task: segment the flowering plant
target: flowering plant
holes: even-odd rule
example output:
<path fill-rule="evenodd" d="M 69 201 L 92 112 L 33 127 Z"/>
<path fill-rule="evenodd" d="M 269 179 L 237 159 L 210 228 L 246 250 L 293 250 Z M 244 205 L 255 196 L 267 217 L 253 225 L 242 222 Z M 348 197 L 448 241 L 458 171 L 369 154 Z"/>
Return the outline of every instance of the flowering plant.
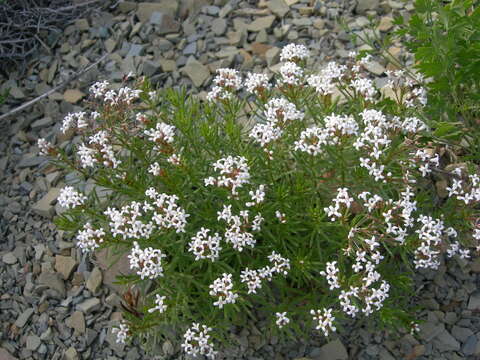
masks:
<path fill-rule="evenodd" d="M 405 291 L 411 291 L 409 279 L 417 269 L 437 269 L 444 255 L 467 259 L 479 251 L 480 231 L 476 206 L 480 200 L 480 180 L 470 167 L 445 169 L 449 151 L 433 144 L 426 119 L 421 118 L 426 94 L 416 81 L 399 72 L 390 74 L 390 97 L 382 96 L 364 69 L 370 58 L 353 55 L 346 65 L 330 63 L 317 74 L 307 70 L 308 51 L 304 46 L 291 44 L 282 50 L 280 71 L 272 81 L 270 75 L 248 73 L 245 80 L 235 69 L 219 69 L 206 104 L 175 91 L 154 92 L 146 79 L 139 79 L 134 90 L 125 86 L 113 91 L 105 81 L 91 87 L 94 112 L 71 114 L 64 119 L 63 132 L 73 128 L 80 134 L 73 156 L 41 138 L 39 149 L 53 157 L 55 162 L 112 191 L 104 202 L 93 192 L 66 186 L 58 201 L 70 209 L 55 219 L 59 227 L 75 234 L 80 248 L 86 252 L 112 246 L 128 254 L 132 275 L 123 277 L 124 282 L 136 286 L 142 294 L 125 311 L 125 320 L 116 331 L 120 343 L 135 335 L 154 336 L 166 323 L 185 330 L 182 349 L 189 354 L 216 357 L 215 342 L 224 342 L 230 324 L 245 324 L 248 318 L 256 318 L 258 308 L 265 310 L 268 327 L 283 334 L 305 333 L 314 328 L 326 336 L 341 329 L 346 319 L 378 315 L 383 322 L 410 327 L 412 319 L 400 307 Z M 438 194 L 432 180 L 442 178 L 447 184 L 448 195 Z"/>

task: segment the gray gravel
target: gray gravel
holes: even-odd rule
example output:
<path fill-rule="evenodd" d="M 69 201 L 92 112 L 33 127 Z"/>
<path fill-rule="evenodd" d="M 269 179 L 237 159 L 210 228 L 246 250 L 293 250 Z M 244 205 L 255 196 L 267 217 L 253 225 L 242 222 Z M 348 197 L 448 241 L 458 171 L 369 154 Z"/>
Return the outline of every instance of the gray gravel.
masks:
<path fill-rule="evenodd" d="M 45 137 L 59 144 L 72 139 L 72 134 L 57 135 L 61 120 L 66 113 L 81 109 L 80 103 L 92 82 L 103 78 L 119 82 L 128 71 L 149 76 L 155 84 L 165 87 L 187 86 L 189 92 L 204 97 L 217 67 L 233 67 L 246 71 L 262 71 L 266 66 L 274 71 L 281 47 L 290 42 L 306 44 L 311 50 L 310 66 L 314 67 L 333 59 L 342 61 L 354 47 L 346 33 L 336 24 L 335 19 L 341 16 L 356 32 L 364 32 L 370 15 L 380 20 L 379 32 L 384 33 L 392 28 L 391 19 L 398 15 L 408 15 L 413 9 L 411 2 L 370 0 L 317 1 L 313 0 L 230 1 L 218 0 L 163 0 L 152 3 L 119 2 L 113 11 L 91 19 L 82 19 L 67 27 L 59 42 L 45 44 L 53 48 L 53 54 L 40 54 L 26 77 L 20 78 L 15 71 L 0 80 L 0 90 L 11 88 L 11 97 L 7 104 L 0 107 L 2 113 L 49 90 L 105 53 L 110 53 L 107 60 L 61 91 L 54 93 L 28 110 L 0 124 L 0 338 L 0 359 L 129 359 L 147 359 L 140 347 L 116 344 L 110 328 L 121 318 L 118 295 L 112 282 L 115 269 L 107 271 L 104 264 L 84 258 L 72 242 L 52 225 L 51 218 L 62 210 L 54 203 L 60 188 L 76 179 L 74 174 L 64 174 L 37 155 L 36 139 Z M 244 329 L 233 327 L 231 335 L 238 345 L 225 349 L 219 358 L 256 360 L 265 359 L 327 360 L 360 359 L 480 359 L 480 293 L 477 289 L 480 260 L 467 265 L 454 259 L 447 262 L 436 272 L 420 272 L 415 279 L 418 298 L 412 299 L 426 308 L 415 315 L 424 322 L 417 337 L 377 330 L 372 324 L 350 323 L 346 332 L 328 342 L 319 333 L 298 342 L 282 341 L 262 330 L 265 319 Z M 158 346 L 157 359 L 183 359 L 178 345 L 168 341 Z M 369 71 L 379 76 L 392 65 L 379 62 Z M 402 59 L 412 63 L 399 43 L 391 49 Z"/>

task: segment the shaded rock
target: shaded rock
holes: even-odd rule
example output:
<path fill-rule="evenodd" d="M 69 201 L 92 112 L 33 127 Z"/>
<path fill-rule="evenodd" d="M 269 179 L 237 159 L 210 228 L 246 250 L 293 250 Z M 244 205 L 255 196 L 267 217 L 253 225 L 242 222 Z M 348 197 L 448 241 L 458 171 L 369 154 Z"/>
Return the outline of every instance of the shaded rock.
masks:
<path fill-rule="evenodd" d="M 347 351 L 345 347 L 339 339 L 332 341 L 321 347 L 319 352 L 315 359 L 316 360 L 348 360 L 348 355 Z"/>
<path fill-rule="evenodd" d="M 271 15 L 272 16 L 268 16 L 260 17 L 255 20 L 251 23 L 246 26 L 248 30 L 253 32 L 257 32 L 263 29 L 267 29 L 271 27 L 275 19 L 275 16 Z"/>
<path fill-rule="evenodd" d="M 219 36 L 223 35 L 226 31 L 227 27 L 227 23 L 225 19 L 221 18 L 216 18 L 212 23 L 212 30 L 215 34 L 215 35 Z"/>
<path fill-rule="evenodd" d="M 65 287 L 65 285 L 61 274 L 57 273 L 49 272 L 43 272 L 39 275 L 38 279 L 39 283 L 46 286 L 51 289 L 57 291 L 62 298 L 65 297 L 66 292 Z"/>
<path fill-rule="evenodd" d="M 19 328 L 23 328 L 30 318 L 34 313 L 34 309 L 32 308 L 28 308 L 30 309 L 27 309 L 17 318 L 15 322 L 15 326 Z"/>
<path fill-rule="evenodd" d="M 75 311 L 68 319 L 67 317 L 65 324 L 69 327 L 73 329 L 74 329 L 76 335 L 84 334 L 86 329 L 85 322 L 84 314 L 80 311 Z"/>
<path fill-rule="evenodd" d="M 88 278 L 86 282 L 86 286 L 88 290 L 89 290 L 94 294 L 98 291 L 102 283 L 102 274 L 101 270 L 97 267 L 95 267 Z"/>
<path fill-rule="evenodd" d="M 54 122 L 52 118 L 48 117 L 45 117 L 38 120 L 37 120 L 30 125 L 32 130 L 39 130 L 50 126 L 54 124 Z"/>
<path fill-rule="evenodd" d="M 154 12 L 159 12 L 167 14 L 170 16 L 174 16 L 176 14 L 178 7 L 178 1 L 165 0 L 161 0 L 158 2 L 143 2 L 139 3 L 137 8 L 136 15 L 141 22 L 145 22 L 149 21 L 151 17 Z"/>
<path fill-rule="evenodd" d="M 0 348 L 0 360 L 18 360 L 17 358 L 12 355 L 6 350 L 2 348 Z"/>
<path fill-rule="evenodd" d="M 65 91 L 63 95 L 64 100 L 70 103 L 75 104 L 81 100 L 87 95 L 77 89 L 69 89 Z"/>
<path fill-rule="evenodd" d="M 74 347 L 70 347 L 65 351 L 64 356 L 64 360 L 79 360 L 79 356 L 76 349 Z"/>
<path fill-rule="evenodd" d="M 471 336 L 474 334 L 473 331 L 468 328 L 456 326 L 453 326 L 451 330 L 452 336 L 459 341 L 463 343 L 464 342 Z"/>
<path fill-rule="evenodd" d="M 357 3 L 355 10 L 357 14 L 364 14 L 369 10 L 375 10 L 378 8 L 379 4 L 379 0 L 358 0 Z"/>
<path fill-rule="evenodd" d="M 160 68 L 160 63 L 154 61 L 148 60 L 147 60 L 143 62 L 143 74 L 147 76 L 147 77 L 151 77 L 152 76 L 158 72 Z"/>
<path fill-rule="evenodd" d="M 155 25 L 156 29 L 156 33 L 159 35 L 163 35 L 180 31 L 180 23 L 175 20 L 171 15 L 161 12 L 153 12 L 150 18 L 150 23 Z"/>
<path fill-rule="evenodd" d="M 476 350 L 478 342 L 478 340 L 477 336 L 473 335 L 471 336 L 469 336 L 466 341 L 462 348 L 462 352 L 466 355 L 469 356 L 474 354 Z"/>
<path fill-rule="evenodd" d="M 469 299 L 468 306 L 468 310 L 480 310 L 480 292 L 476 292 L 472 294 L 471 294 Z"/>
<path fill-rule="evenodd" d="M 38 202 L 33 205 L 32 210 L 38 214 L 45 217 L 50 218 L 53 216 L 54 208 L 53 204 L 55 203 L 57 199 L 61 189 L 59 188 L 51 188 L 46 195 L 43 196 Z"/>
<path fill-rule="evenodd" d="M 18 259 L 17 258 L 12 252 L 8 252 L 2 256 L 2 260 L 5 264 L 12 265 L 16 263 L 17 263 Z"/>
<path fill-rule="evenodd" d="M 270 0 L 268 3 L 268 7 L 271 11 L 274 14 L 278 16 L 276 17 L 282 18 L 288 13 L 290 9 L 288 5 L 286 4 L 284 0 Z"/>
<path fill-rule="evenodd" d="M 66 281 L 70 276 L 74 270 L 77 265 L 77 263 L 74 259 L 69 256 L 56 255 L 55 260 L 55 270 L 61 274 Z"/>
<path fill-rule="evenodd" d="M 378 26 L 378 30 L 384 32 L 386 32 L 390 30 L 393 26 L 393 18 L 387 16 L 383 16 L 385 17 L 382 17 Z"/>
<path fill-rule="evenodd" d="M 140 44 L 131 44 L 131 45 L 127 54 L 126 57 L 139 56 L 141 56 L 143 52 L 144 48 L 144 46 Z"/>
<path fill-rule="evenodd" d="M 31 351 L 34 351 L 40 346 L 41 342 L 40 338 L 36 335 L 29 335 L 31 336 L 27 336 L 26 343 L 26 348 Z"/>
<path fill-rule="evenodd" d="M 193 83 L 196 87 L 200 87 L 210 75 L 209 68 L 202 64 L 192 56 L 187 60 L 186 66 L 183 68 L 183 72 L 191 79 Z"/>
<path fill-rule="evenodd" d="M 439 351 L 442 352 L 452 351 L 456 351 L 460 350 L 460 343 L 446 330 L 442 330 L 433 340 L 434 347 Z"/>
<path fill-rule="evenodd" d="M 98 298 L 94 297 L 92 298 L 86 299 L 86 300 L 76 306 L 77 310 L 81 311 L 86 314 L 88 314 L 99 309 L 101 306 L 100 300 Z"/>

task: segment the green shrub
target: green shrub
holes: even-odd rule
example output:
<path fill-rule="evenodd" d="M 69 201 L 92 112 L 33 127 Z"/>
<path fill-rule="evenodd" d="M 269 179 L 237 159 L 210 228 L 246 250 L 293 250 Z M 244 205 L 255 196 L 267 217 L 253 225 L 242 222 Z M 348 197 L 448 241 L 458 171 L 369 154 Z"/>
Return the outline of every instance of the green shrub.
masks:
<path fill-rule="evenodd" d="M 287 335 L 307 334 L 314 327 L 327 336 L 344 325 L 344 319 L 375 316 L 387 325 L 409 328 L 415 319 L 405 311 L 406 294 L 411 294 L 411 278 L 419 268 L 438 268 L 443 254 L 468 258 L 477 250 L 480 231 L 474 227 L 474 206 L 480 199 L 479 179 L 465 168 L 442 169 L 445 164 L 425 122 L 418 117 L 424 92 L 417 83 L 400 78 L 392 82 L 391 97 L 384 98 L 363 69 L 370 58 L 352 59 L 346 66 L 331 63 L 318 74 L 311 74 L 305 66 L 309 54 L 303 46 L 288 45 L 282 52 L 283 64 L 273 83 L 266 74 L 248 74 L 245 81 L 233 69 L 220 69 L 206 103 L 172 90 L 154 92 L 146 79 L 139 79 L 134 90 L 125 86 L 111 91 L 107 82 L 93 84 L 91 98 L 94 111 L 67 115 L 62 131 L 76 130 L 81 135 L 73 149 L 54 146 L 40 138 L 40 150 L 51 155 L 57 164 L 112 191 L 108 199 L 103 201 L 82 185 L 64 187 L 57 201 L 69 210 L 55 219 L 59 228 L 77 235 L 78 246 L 88 253 L 98 248 L 113 247 L 129 256 L 133 274 L 121 277 L 121 282 L 136 287 L 125 296 L 125 320 L 116 331 L 120 343 L 134 335 L 149 340 L 168 335 L 170 327 L 186 330 L 182 347 L 187 353 L 214 356 L 213 343 L 227 343 L 230 324 L 244 325 L 260 311 L 267 316 L 269 331 Z M 448 183 L 449 197 L 438 198 L 433 178 L 443 177 Z"/>

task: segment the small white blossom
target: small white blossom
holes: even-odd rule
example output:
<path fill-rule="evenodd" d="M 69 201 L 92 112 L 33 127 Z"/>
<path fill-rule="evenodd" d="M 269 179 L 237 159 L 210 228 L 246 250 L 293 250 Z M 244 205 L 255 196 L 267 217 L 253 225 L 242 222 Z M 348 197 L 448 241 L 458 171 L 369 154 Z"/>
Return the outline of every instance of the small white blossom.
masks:
<path fill-rule="evenodd" d="M 310 312 L 313 317 L 313 319 L 316 323 L 316 330 L 322 330 L 327 338 L 330 332 L 335 332 L 336 328 L 333 324 L 335 318 L 332 314 L 332 309 L 323 308 L 322 310 L 312 310 Z"/>
<path fill-rule="evenodd" d="M 125 344 L 127 338 L 129 334 L 129 329 L 128 325 L 124 322 L 121 322 L 118 328 L 113 328 L 112 330 L 112 334 L 116 334 L 117 335 L 116 342 L 120 344 Z"/>
<path fill-rule="evenodd" d="M 330 290 L 334 290 L 336 288 L 340 288 L 340 286 L 338 276 L 339 270 L 336 265 L 338 261 L 334 261 L 332 262 L 327 262 L 326 265 L 326 270 L 324 271 L 320 271 L 320 275 L 324 276 L 326 278 L 329 285 Z"/>
<path fill-rule="evenodd" d="M 72 209 L 78 206 L 83 205 L 87 197 L 84 195 L 75 190 L 72 186 L 67 186 L 61 190 L 59 195 L 57 199 L 58 203 L 63 207 L 68 209 L 72 208 Z"/>
<path fill-rule="evenodd" d="M 247 92 L 252 93 L 258 95 L 262 93 L 263 91 L 268 90 L 271 88 L 271 83 L 270 85 L 268 77 L 266 74 L 252 73 L 248 73 L 247 77 L 244 84 L 247 91 Z"/>
<path fill-rule="evenodd" d="M 217 354 L 214 350 L 213 346 L 210 341 L 210 337 L 209 333 L 212 329 L 204 325 L 201 326 L 197 323 L 193 323 L 191 328 L 187 329 L 184 335 L 184 342 L 180 345 L 184 352 L 196 358 L 200 355 L 204 355 L 209 359 L 214 359 Z"/>
<path fill-rule="evenodd" d="M 164 302 L 166 298 L 165 296 L 161 296 L 158 294 L 156 294 L 155 305 L 153 308 L 148 309 L 148 312 L 151 313 L 158 311 L 161 313 L 165 312 L 166 308 L 167 310 L 167 305 L 164 304 Z"/>
<path fill-rule="evenodd" d="M 104 242 L 105 232 L 103 229 L 93 229 L 92 225 L 88 222 L 83 226 L 83 230 L 79 231 L 76 237 L 77 241 L 77 245 L 84 253 L 93 252 L 97 248 L 98 248 L 100 243 Z"/>
<path fill-rule="evenodd" d="M 279 328 L 283 328 L 284 326 L 289 324 L 290 320 L 286 315 L 287 314 L 286 312 L 282 312 L 282 313 L 277 312 L 276 315 L 276 324 Z"/>
<path fill-rule="evenodd" d="M 235 303 L 239 295 L 232 291 L 233 287 L 232 274 L 223 273 L 221 277 L 217 278 L 210 286 L 211 291 L 209 293 L 210 295 L 219 298 L 212 305 L 217 306 L 221 309 L 224 305 L 228 304 Z"/>
<path fill-rule="evenodd" d="M 131 251 L 131 254 L 127 256 L 130 260 L 130 269 L 137 270 L 137 274 L 141 277 L 142 281 L 145 278 L 153 279 L 163 276 L 163 272 L 162 259 L 166 257 L 161 250 L 148 247 L 142 250 L 136 240 L 133 244 L 134 246 Z"/>
<path fill-rule="evenodd" d="M 300 85 L 303 81 L 303 69 L 295 63 L 293 62 L 285 62 L 280 69 L 281 78 L 280 82 L 281 84 L 294 85 Z"/>
<path fill-rule="evenodd" d="M 209 259 L 214 262 L 219 256 L 219 251 L 221 251 L 220 240 L 221 242 L 221 237 L 216 233 L 212 236 L 207 234 L 211 231 L 210 230 L 202 227 L 192 239 L 189 243 L 189 251 L 195 255 L 195 260 L 205 259 Z"/>
<path fill-rule="evenodd" d="M 160 171 L 161 169 L 159 164 L 157 163 L 159 162 L 153 162 L 155 163 L 151 164 L 148 170 L 148 172 L 154 175 L 155 176 L 159 176 L 161 172 Z"/>
<path fill-rule="evenodd" d="M 282 50 L 280 54 L 280 61 L 293 61 L 302 60 L 306 59 L 309 55 L 309 52 L 306 46 L 294 44 L 293 43 L 285 46 Z"/>
<path fill-rule="evenodd" d="M 41 155 L 48 156 L 50 151 L 53 149 L 53 145 L 45 139 L 43 138 L 39 138 L 37 143 L 39 148 L 39 154 Z"/>

